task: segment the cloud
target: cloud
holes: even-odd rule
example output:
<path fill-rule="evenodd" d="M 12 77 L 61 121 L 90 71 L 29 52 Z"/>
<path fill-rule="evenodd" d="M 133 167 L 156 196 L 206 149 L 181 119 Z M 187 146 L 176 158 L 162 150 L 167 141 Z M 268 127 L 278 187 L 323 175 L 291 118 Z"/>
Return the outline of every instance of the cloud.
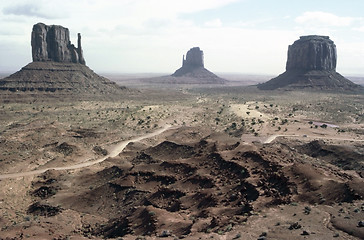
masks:
<path fill-rule="evenodd" d="M 364 26 L 359 27 L 353 28 L 353 30 L 361 32 L 364 32 Z"/>
<path fill-rule="evenodd" d="M 350 26 L 355 20 L 355 18 L 349 17 L 340 17 L 330 13 L 318 11 L 315 11 L 311 12 L 306 12 L 299 16 L 295 19 L 295 22 L 300 24 L 311 25 L 319 27 L 341 27 Z"/>
<path fill-rule="evenodd" d="M 201 11 L 205 10 L 218 8 L 229 4 L 240 0 L 198 0 L 200 1 L 192 0 L 177 1 L 165 0 L 139 0 L 141 1 L 136 1 L 136 5 L 145 8 L 146 4 L 150 8 L 145 10 L 151 13 L 156 12 L 160 13 L 162 12 L 167 15 L 171 13 L 173 14 L 182 13 L 192 13 Z"/>
<path fill-rule="evenodd" d="M 221 20 L 218 18 L 216 19 L 214 19 L 206 22 L 203 24 L 207 27 L 222 27 L 222 25 L 223 25 Z"/>
<path fill-rule="evenodd" d="M 59 14 L 54 14 L 58 12 L 59 11 L 48 11 L 40 6 L 42 5 L 31 3 L 23 3 L 25 4 L 21 4 L 9 6 L 4 8 L 3 10 L 3 14 L 6 15 L 12 15 L 23 16 L 36 17 L 48 19 L 55 19 L 60 18 Z"/>

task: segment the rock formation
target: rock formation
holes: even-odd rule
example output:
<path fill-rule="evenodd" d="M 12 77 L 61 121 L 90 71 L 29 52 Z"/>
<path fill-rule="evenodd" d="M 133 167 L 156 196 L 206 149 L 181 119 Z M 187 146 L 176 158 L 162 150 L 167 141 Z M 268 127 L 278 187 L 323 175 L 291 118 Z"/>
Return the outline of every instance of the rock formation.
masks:
<path fill-rule="evenodd" d="M 204 55 L 202 50 L 198 47 L 194 47 L 189 50 L 186 55 L 186 60 L 183 55 L 182 67 L 175 71 L 176 72 L 170 76 L 178 78 L 176 79 L 169 78 L 168 81 L 170 83 L 207 83 L 216 84 L 214 83 L 220 84 L 225 82 L 226 80 L 221 78 L 204 68 Z"/>
<path fill-rule="evenodd" d="M 182 63 L 182 67 L 175 71 L 175 73 L 171 76 L 180 77 L 187 74 L 192 72 L 197 69 L 201 69 L 204 68 L 204 58 L 203 51 L 198 47 L 194 47 L 189 50 L 186 55 L 186 60 L 184 54 L 183 56 Z"/>
<path fill-rule="evenodd" d="M 265 83 L 258 85 L 258 88 L 264 90 L 270 90 L 280 88 L 310 88 L 332 90 L 354 90 L 361 87 L 353 83 L 338 73 L 336 71 L 337 56 L 335 43 L 326 36 L 308 35 L 310 36 L 302 36 L 291 45 L 288 48 L 288 54 L 285 72 L 277 77 Z"/>
<path fill-rule="evenodd" d="M 203 56 L 204 58 L 203 51 L 198 47 L 193 47 L 195 48 L 191 48 L 187 53 L 186 58 L 185 60 L 183 55 L 183 62 L 182 66 L 200 67 L 204 67 L 204 61 Z"/>
<path fill-rule="evenodd" d="M 6 78 L 0 80 L 0 90 L 7 90 L 13 92 L 30 92 L 34 93 L 39 92 L 67 92 L 67 94 L 92 94 L 90 95 L 99 94 L 106 94 L 117 93 L 121 89 L 125 89 L 125 87 L 120 87 L 115 83 L 97 74 L 83 64 L 66 63 L 62 63 L 51 61 L 45 62 L 32 62 L 25 66 L 19 71 Z"/>
<path fill-rule="evenodd" d="M 336 66 L 337 58 L 336 47 L 333 41 L 327 36 L 317 36 L 303 36 L 298 40 L 294 42 L 294 44 L 289 46 L 288 52 L 288 56 L 286 68 L 287 71 L 292 70 L 319 70 L 336 71 Z"/>
<path fill-rule="evenodd" d="M 33 26 L 31 38 L 32 52 L 32 57 L 34 62 L 39 61 L 49 61 L 71 63 L 79 63 L 85 65 L 85 62 L 81 45 L 81 36 L 78 32 L 78 46 L 77 48 L 71 43 L 69 35 L 69 29 L 61 26 L 53 25 L 49 26 L 42 23 L 38 23 Z"/>
<path fill-rule="evenodd" d="M 28 64 L 19 71 L 6 78 L 0 80 L 0 90 L 15 92 L 29 92 L 33 93 L 40 92 L 55 92 L 64 93 L 68 95 L 77 94 L 77 96 L 107 94 L 119 94 L 120 90 L 125 88 L 117 85 L 113 82 L 105 78 L 98 75 L 85 65 L 81 43 L 81 35 L 78 33 L 78 44 L 77 48 L 69 41 L 69 30 L 61 26 L 52 25 L 48 26 L 42 23 L 34 24 L 31 37 L 32 53 L 33 62 Z"/>

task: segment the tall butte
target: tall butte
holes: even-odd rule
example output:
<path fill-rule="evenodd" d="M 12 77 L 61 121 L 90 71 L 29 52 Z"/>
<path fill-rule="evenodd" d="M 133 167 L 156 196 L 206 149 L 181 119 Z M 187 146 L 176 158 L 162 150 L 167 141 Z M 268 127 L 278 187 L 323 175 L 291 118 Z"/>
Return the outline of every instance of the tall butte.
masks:
<path fill-rule="evenodd" d="M 193 47 L 186 53 L 186 59 L 183 55 L 182 63 L 182 67 L 175 71 L 171 76 L 174 77 L 181 78 L 181 81 L 186 81 L 186 79 L 194 79 L 195 83 L 216 83 L 220 84 L 225 82 L 226 80 L 219 77 L 205 68 L 204 65 L 204 54 L 202 50 L 198 47 Z"/>
<path fill-rule="evenodd" d="M 265 83 L 258 85 L 258 88 L 264 90 L 271 90 L 279 88 L 304 89 L 340 90 L 357 90 L 361 88 L 361 86 L 355 84 L 338 73 L 336 72 L 337 56 L 336 47 L 333 41 L 327 36 L 310 35 L 308 36 L 302 36 L 291 45 L 288 48 L 288 55 L 285 72 L 277 77 Z"/>
<path fill-rule="evenodd" d="M 81 45 L 81 35 L 82 34 L 78 33 L 78 46 L 77 48 L 71 43 L 69 35 L 69 30 L 61 26 L 51 25 L 53 26 L 48 26 L 42 23 L 38 23 L 33 26 L 32 35 L 31 37 L 32 53 L 33 62 L 45 61 L 49 61 L 69 63 L 79 63 L 85 65 L 85 62 Z"/>
<path fill-rule="evenodd" d="M 119 93 L 121 89 L 126 89 L 119 86 L 107 79 L 96 74 L 89 68 L 86 65 L 81 44 L 81 33 L 78 34 L 78 46 L 76 47 L 70 42 L 70 36 L 68 28 L 56 25 L 49 26 L 42 23 L 38 23 L 33 26 L 31 35 L 32 57 L 33 61 L 24 67 L 19 71 L 6 78 L 0 80 L 0 90 L 15 92 L 30 92 L 34 93 L 45 92 L 53 92 L 69 94 L 75 93 L 79 96 L 84 95 L 94 95 L 115 93 Z"/>

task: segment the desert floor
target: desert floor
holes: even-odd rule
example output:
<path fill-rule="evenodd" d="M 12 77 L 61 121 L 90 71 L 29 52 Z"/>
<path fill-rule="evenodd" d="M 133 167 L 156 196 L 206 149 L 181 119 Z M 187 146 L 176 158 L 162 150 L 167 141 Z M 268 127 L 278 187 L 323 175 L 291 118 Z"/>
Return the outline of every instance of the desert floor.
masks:
<path fill-rule="evenodd" d="M 360 223 L 364 218 L 364 94 L 305 91 L 261 91 L 252 86 L 236 83 L 223 86 L 189 85 L 150 86 L 124 79 L 117 83 L 126 85 L 134 91 L 111 98 L 75 100 L 68 98 L 49 98 L 43 95 L 31 96 L 21 93 L 7 93 L 0 98 L 0 239 L 100 239 L 104 238 L 133 239 L 364 239 L 364 228 Z"/>

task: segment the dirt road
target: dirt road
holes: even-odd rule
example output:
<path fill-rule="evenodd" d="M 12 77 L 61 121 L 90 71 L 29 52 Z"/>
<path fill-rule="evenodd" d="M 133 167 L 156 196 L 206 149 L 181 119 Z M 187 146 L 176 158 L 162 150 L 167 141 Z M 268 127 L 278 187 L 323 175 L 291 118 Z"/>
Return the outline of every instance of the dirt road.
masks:
<path fill-rule="evenodd" d="M 95 160 L 91 160 L 77 164 L 71 165 L 70 166 L 56 167 L 42 169 L 26 172 L 15 173 L 3 174 L 0 175 L 0 180 L 3 179 L 23 177 L 33 175 L 44 173 L 48 170 L 69 170 L 78 169 L 90 166 L 95 164 L 100 163 L 110 157 L 116 157 L 129 143 L 134 142 L 140 141 L 144 139 L 152 137 L 160 134 L 173 127 L 168 125 L 167 125 L 162 128 L 154 132 L 143 135 L 129 140 L 123 141 L 119 143 L 113 147 L 109 154 L 101 158 Z M 298 135 L 273 135 L 266 138 L 262 143 L 270 143 L 278 137 L 301 137 Z M 333 138 L 327 137 L 309 136 L 305 137 L 312 138 L 327 139 L 332 140 L 353 141 L 360 142 L 364 142 L 364 140 Z"/>
<path fill-rule="evenodd" d="M 358 139 L 354 139 L 340 138 L 326 137 L 314 136 L 310 136 L 306 135 L 305 137 L 307 138 L 322 139 L 331 140 L 348 141 L 360 142 L 364 142 L 364 140 Z M 296 135 L 273 135 L 268 137 L 262 142 L 264 143 L 270 143 L 276 139 L 278 137 L 302 137 L 304 136 Z"/>
<path fill-rule="evenodd" d="M 105 156 L 96 160 L 91 160 L 81 163 L 73 165 L 60 167 L 55 167 L 42 169 L 26 172 L 15 173 L 5 174 L 0 175 L 0 180 L 3 179 L 22 177 L 39 174 L 46 172 L 48 170 L 70 170 L 82 168 L 90 166 L 102 162 L 108 158 L 112 157 L 116 157 L 129 143 L 134 142 L 140 141 L 144 139 L 152 137 L 160 134 L 171 128 L 173 126 L 167 125 L 162 128 L 154 132 L 143 135 L 129 140 L 123 141 L 114 146 L 113 148 L 108 155 Z"/>

